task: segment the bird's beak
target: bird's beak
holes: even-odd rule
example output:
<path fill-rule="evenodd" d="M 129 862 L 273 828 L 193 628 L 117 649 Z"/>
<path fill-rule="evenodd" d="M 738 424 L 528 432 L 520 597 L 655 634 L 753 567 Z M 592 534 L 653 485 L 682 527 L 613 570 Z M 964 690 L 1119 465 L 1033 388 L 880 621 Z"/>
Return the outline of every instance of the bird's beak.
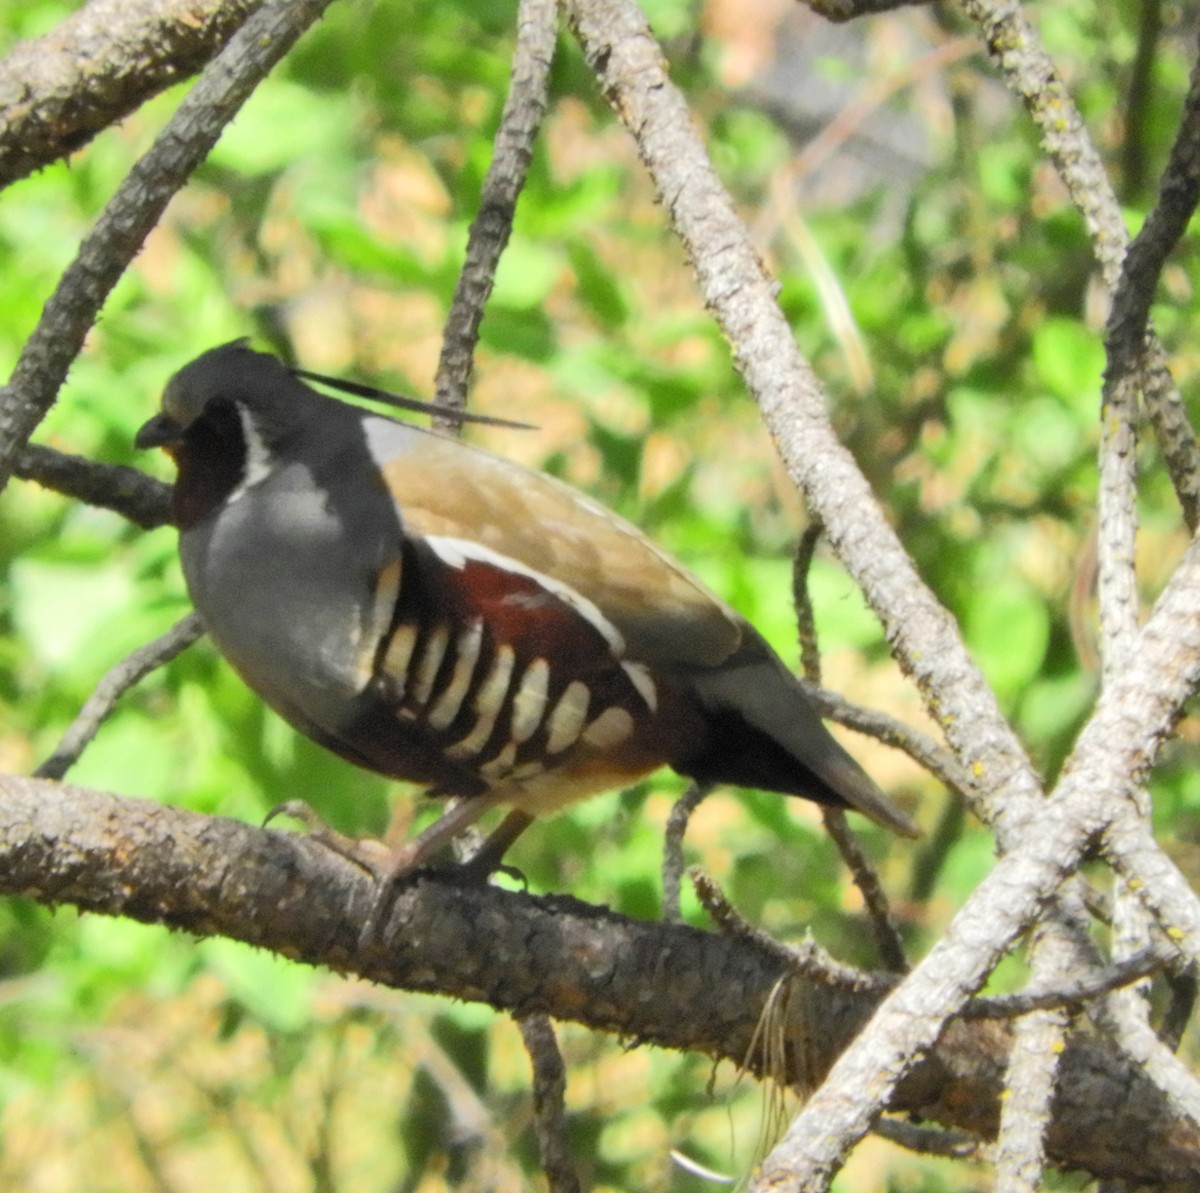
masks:
<path fill-rule="evenodd" d="M 137 432 L 134 442 L 135 448 L 141 450 L 158 447 L 170 448 L 182 439 L 185 428 L 165 413 L 160 412 L 145 423 Z"/>

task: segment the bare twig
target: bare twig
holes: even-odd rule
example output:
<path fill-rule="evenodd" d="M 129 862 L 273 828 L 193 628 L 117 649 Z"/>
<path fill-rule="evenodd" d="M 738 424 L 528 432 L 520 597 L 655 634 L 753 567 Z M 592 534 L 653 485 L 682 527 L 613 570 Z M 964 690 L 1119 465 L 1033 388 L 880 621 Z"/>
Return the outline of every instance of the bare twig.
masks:
<path fill-rule="evenodd" d="M 685 869 L 683 842 L 691 816 L 710 791 L 710 787 L 697 783 L 692 783 L 674 804 L 669 815 L 664 835 L 664 851 L 662 873 L 663 897 L 663 919 L 669 922 L 682 922 L 681 899 L 682 876 Z"/>
<path fill-rule="evenodd" d="M 798 542 L 793 561 L 792 587 L 793 603 L 797 619 L 797 633 L 800 651 L 801 670 L 805 678 L 813 685 L 821 684 L 821 662 L 816 630 L 814 608 L 808 588 L 808 577 L 822 530 L 819 522 L 814 521 L 805 527 Z"/>
<path fill-rule="evenodd" d="M 1072 1015 L 1062 1009 L 1048 1009 L 1025 1014 L 1014 1024 L 1014 1043 L 1005 1076 L 1005 1097 L 1002 1102 L 1000 1128 L 993 1154 L 996 1193 L 1040 1193 L 1046 1162 L 1046 1136 L 1052 1117 L 1052 1107 L 1060 1061 Z M 1038 932 L 1032 953 L 1034 977 L 1060 977 L 1067 972 L 1073 956 L 1063 937 L 1043 927 Z"/>
<path fill-rule="evenodd" d="M 908 966 L 903 943 L 882 884 L 849 824 L 844 811 L 834 808 L 822 808 L 823 823 L 845 862 L 854 882 L 862 894 L 882 964 L 887 970 L 897 973 L 907 972 Z M 805 678 L 812 684 L 820 683 L 821 667 L 812 600 L 808 588 L 808 577 L 815 550 L 821 535 L 820 523 L 812 522 L 804 531 L 798 544 L 793 564 L 793 603 L 796 611 L 802 663 Z"/>
<path fill-rule="evenodd" d="M 1163 265 L 1185 231 L 1200 199 L 1200 61 L 1194 64 L 1183 115 L 1160 182 L 1158 200 L 1125 255 L 1106 331 L 1110 373 L 1118 377 L 1133 372 L 1140 357 L 1151 305 Z"/>
<path fill-rule="evenodd" d="M 962 1017 L 968 1019 L 997 1018 L 1013 1018 L 1044 1010 L 1051 1010 L 1063 1007 L 1078 1008 L 1112 991 L 1140 980 L 1176 960 L 1177 952 L 1165 944 L 1159 944 L 1090 974 L 1079 980 L 1043 990 L 1027 989 L 1018 993 L 972 999 L 962 1010 Z"/>
<path fill-rule="evenodd" d="M 965 11 L 979 24 L 991 54 L 1013 89 L 1022 98 L 1065 185 L 1085 220 L 1105 283 L 1112 291 L 1117 285 L 1128 240 L 1119 204 L 1100 156 L 1065 85 L 1015 0 L 962 0 Z M 1156 376 L 1153 383 L 1143 383 L 1143 395 L 1188 527 L 1194 531 L 1200 523 L 1200 450 L 1181 399 L 1164 366 L 1165 356 L 1155 338 L 1148 351 Z"/>
<path fill-rule="evenodd" d="M 1192 965 L 1200 962 L 1200 899 L 1190 883 L 1164 851 L 1142 818 L 1122 808 L 1122 814 L 1107 826 L 1100 844 L 1104 856 L 1150 909 L 1162 930 Z"/>
<path fill-rule="evenodd" d="M 952 754 L 935 740 L 884 712 L 851 703 L 837 693 L 817 687 L 802 680 L 801 684 L 810 701 L 822 716 L 899 749 L 921 765 L 947 787 L 968 799 L 978 785 L 972 781 Z"/>
<path fill-rule="evenodd" d="M 812 941 L 807 939 L 802 945 L 787 945 L 747 922 L 729 902 L 717 882 L 698 866 L 689 870 L 698 899 L 724 933 L 749 941 L 769 955 L 788 966 L 791 971 L 812 981 L 855 991 L 892 989 L 896 980 L 892 975 L 871 973 L 848 966 L 838 961 Z"/>
<path fill-rule="evenodd" d="M 1179 500 L 1184 520 L 1190 532 L 1194 534 L 1200 526 L 1200 455 L 1195 434 L 1181 395 L 1168 368 L 1166 353 L 1157 336 L 1150 335 L 1143 358 L 1142 385 L 1143 404 L 1148 414 Z"/>
<path fill-rule="evenodd" d="M 835 808 L 821 808 L 825 830 L 830 834 L 850 872 L 852 879 L 862 895 L 875 940 L 880 962 L 887 971 L 897 974 L 907 973 L 910 968 L 901 934 L 879 877 L 849 824 L 845 811 Z"/>
<path fill-rule="evenodd" d="M 263 0 L 92 0 L 44 36 L 17 44 L 0 64 L 0 188 L 82 147 L 99 131 L 122 119 L 155 94 L 195 72 L 216 53 Z"/>
<path fill-rule="evenodd" d="M 550 70 L 556 42 L 557 6 L 554 0 L 520 0 L 517 18 L 517 37 L 509 92 L 494 143 L 493 158 L 484 180 L 479 209 L 471 225 L 465 259 L 447 317 L 435 385 L 437 403 L 453 409 L 464 408 L 483 309 L 493 285 L 496 267 L 510 234 L 516 204 L 532 158 L 533 143 L 546 110 Z M 457 425 L 449 415 L 434 422 L 443 429 Z"/>
<path fill-rule="evenodd" d="M 152 671 L 168 662 L 199 638 L 205 630 L 196 613 L 190 613 L 164 634 L 138 649 L 110 669 L 101 679 L 51 755 L 35 772 L 38 777 L 61 779 L 78 759 L 122 695 Z"/>
<path fill-rule="evenodd" d="M 172 195 L 181 188 L 260 80 L 328 6 L 329 0 L 273 0 L 251 16 L 189 92 L 150 149 L 126 177 L 58 283 L 18 361 L 9 385 L 0 390 L 0 490 L 7 484 L 15 457 L 50 407 L 102 304 L 163 212 Z"/>
<path fill-rule="evenodd" d="M 965 12 L 979 25 L 989 52 L 1011 86 L 1023 100 L 1042 137 L 1043 144 L 1083 216 L 1094 243 L 1095 253 L 1109 288 L 1115 285 L 1127 241 L 1120 208 L 1112 191 L 1103 162 L 1062 79 L 1016 0 L 961 0 Z"/>
<path fill-rule="evenodd" d="M 541 1014 L 516 1017 L 516 1021 L 532 1063 L 535 1124 L 541 1162 L 551 1193 L 579 1193 L 581 1186 L 572 1160 L 569 1142 L 565 1104 L 566 1076 L 563 1060 L 549 1017 Z"/>
<path fill-rule="evenodd" d="M 873 1133 L 913 1152 L 956 1159 L 978 1159 L 980 1145 L 977 1139 L 963 1132 L 932 1129 L 901 1119 L 883 1116 L 874 1124 Z"/>
<path fill-rule="evenodd" d="M 142 528 L 149 530 L 171 522 L 170 487 L 136 469 L 118 465 L 107 465 L 35 444 L 26 447 L 18 454 L 13 475 L 88 504 L 112 510 Z"/>

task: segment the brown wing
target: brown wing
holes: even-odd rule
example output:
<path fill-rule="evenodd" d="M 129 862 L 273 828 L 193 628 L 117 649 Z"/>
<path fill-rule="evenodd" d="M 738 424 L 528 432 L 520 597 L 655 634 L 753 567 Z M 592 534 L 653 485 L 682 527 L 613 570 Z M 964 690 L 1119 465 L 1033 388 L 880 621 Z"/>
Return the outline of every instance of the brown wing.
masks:
<path fill-rule="evenodd" d="M 403 441 L 376 440 L 371 447 L 385 457 L 379 462 L 407 527 L 418 534 L 450 537 L 477 543 L 571 588 L 590 599 L 624 636 L 630 657 L 652 663 L 716 666 L 733 654 L 742 641 L 744 622 L 734 611 L 632 525 L 562 483 L 475 448 L 431 434 L 422 434 L 419 440 L 406 436 Z"/>

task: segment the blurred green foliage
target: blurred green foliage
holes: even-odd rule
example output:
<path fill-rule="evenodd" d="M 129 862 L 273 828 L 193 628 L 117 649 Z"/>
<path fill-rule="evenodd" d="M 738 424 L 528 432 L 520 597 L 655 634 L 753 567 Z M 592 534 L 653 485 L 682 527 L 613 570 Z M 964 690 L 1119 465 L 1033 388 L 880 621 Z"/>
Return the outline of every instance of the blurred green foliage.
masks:
<path fill-rule="evenodd" d="M 1017 107 L 975 52 L 923 70 L 878 103 L 918 128 L 927 155 L 913 178 L 875 174 L 837 202 L 795 167 L 797 146 L 738 74 L 771 30 L 711 3 L 701 36 L 691 2 L 658 0 L 649 6 L 725 179 L 751 220 L 801 344 L 829 388 L 838 426 L 1048 777 L 1062 761 L 1094 695 L 1091 594 L 1102 314 L 1087 238 Z M 157 1188 L 154 1163 L 172 1171 L 172 1189 L 207 1188 L 216 1155 L 228 1190 L 520 1189 L 537 1180 L 523 1057 L 512 1025 L 485 1011 L 367 989 L 245 949 L 11 901 L 0 908 L 0 1187 L 98 1192 Z M 514 2 L 391 3 L 335 5 L 241 113 L 115 292 L 39 438 L 65 450 L 170 474 L 163 460 L 132 457 L 131 440 L 171 372 L 208 346 L 248 333 L 314 367 L 428 394 L 440 336 L 506 90 Z M 550 114 L 482 329 L 474 392 L 478 409 L 538 423 L 537 433 L 479 432 L 488 446 L 559 473 L 639 522 L 795 657 L 790 554 L 803 518 L 626 138 L 614 125 L 571 41 L 562 38 Z M 28 771 L 49 752 L 105 669 L 187 610 L 170 530 L 142 533 L 113 516 L 16 484 L 0 507 L 0 752 L 6 770 Z M 345 831 L 379 831 L 393 792 L 295 736 L 248 694 L 204 642 L 130 694 L 70 777 L 88 785 L 255 821 L 282 798 L 302 796 Z M 576 1146 L 595 1189 L 696 1190 L 710 1185 L 672 1165 L 672 1147 L 721 1171 L 746 1172 L 770 1110 L 761 1094 L 722 1069 L 710 1096 L 705 1061 L 635 1050 L 564 1028 Z M 697 813 L 688 845 L 751 920 L 792 940 L 809 931 L 846 961 L 872 964 L 870 934 L 815 812 L 774 797 L 718 793 Z M 0 257 L 6 282 L 0 358 L 8 370 L 81 236 L 185 89 L 181 84 L 81 151 L 0 196 Z M 1143 147 L 1151 178 L 1124 176 L 1119 124 L 1135 47 L 1138 5 L 1127 0 L 1039 9 L 1042 30 L 1107 157 L 1136 227 L 1151 197 L 1187 80 L 1187 58 L 1171 28 L 1154 61 Z M 665 775 L 537 826 L 511 855 L 535 891 L 565 890 L 640 917 L 659 915 L 661 830 L 681 782 Z M 930 832 L 916 847 L 865 831 L 914 950 L 924 949 L 991 864 L 991 844 L 912 763 L 857 739 L 853 748 Z M 828 684 L 928 729 L 917 699 L 890 662 L 877 624 L 836 562 L 822 554 L 810 578 Z M 986 1187 L 986 1177 L 867 1143 L 838 1187 L 928 1191 Z M 863 24 L 857 48 L 876 71 L 901 73 L 913 57 L 969 33 L 935 9 Z M 1185 869 L 1193 870 L 1200 783 L 1184 758 L 1196 731 L 1188 724 L 1154 784 L 1160 825 Z M 1150 600 L 1184 542 L 1174 502 L 1148 447 L 1142 509 L 1145 595 Z M 1191 245 L 1169 269 L 1156 317 L 1186 393 L 1198 365 L 1185 336 L 1196 304 Z M 0 8 L 0 44 L 53 27 L 64 6 L 37 2 Z M 829 53 L 820 66 L 829 85 L 866 86 L 862 60 Z M 848 132 L 824 172 L 837 178 L 861 128 Z"/>

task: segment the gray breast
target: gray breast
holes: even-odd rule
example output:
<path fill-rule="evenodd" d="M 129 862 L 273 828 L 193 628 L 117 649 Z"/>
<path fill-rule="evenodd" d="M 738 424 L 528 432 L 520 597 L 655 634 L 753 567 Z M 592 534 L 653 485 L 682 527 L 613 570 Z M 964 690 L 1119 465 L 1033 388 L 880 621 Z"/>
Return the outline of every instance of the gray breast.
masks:
<path fill-rule="evenodd" d="M 244 679 L 268 703 L 298 727 L 321 736 L 337 731 L 349 713 L 349 703 L 366 682 L 361 663 L 379 618 L 372 601 L 379 569 L 400 550 L 400 528 L 394 510 L 375 486 L 363 485 L 358 499 L 342 500 L 336 508 L 306 466 L 293 463 L 277 468 L 222 507 L 216 515 L 182 534 L 180 548 L 184 574 L 194 602 L 219 649 Z"/>

